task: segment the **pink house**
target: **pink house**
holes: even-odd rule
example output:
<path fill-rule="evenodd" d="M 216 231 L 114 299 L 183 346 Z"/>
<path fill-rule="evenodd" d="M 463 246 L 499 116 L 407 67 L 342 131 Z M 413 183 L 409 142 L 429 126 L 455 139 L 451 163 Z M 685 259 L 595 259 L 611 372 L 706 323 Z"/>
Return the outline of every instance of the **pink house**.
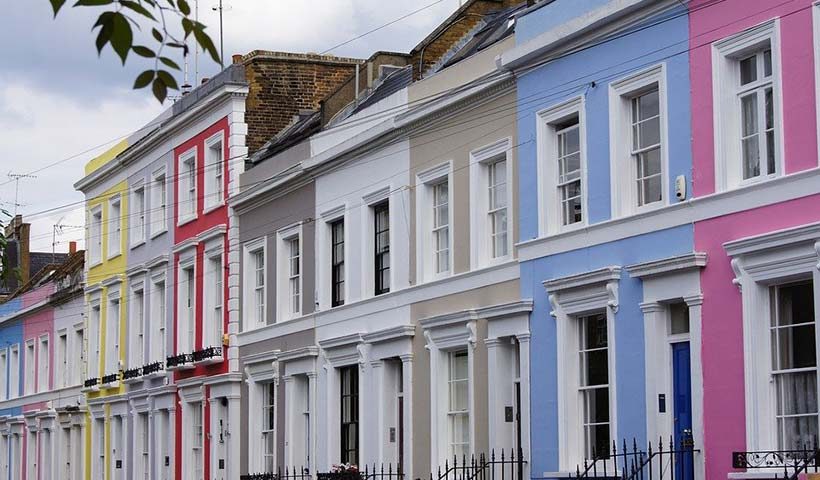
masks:
<path fill-rule="evenodd" d="M 811 0 L 693 0 L 690 4 L 690 42 L 693 150 L 693 186 L 695 197 L 715 197 L 718 211 L 695 222 L 695 249 L 708 254 L 708 263 L 701 273 L 703 396 L 705 478 L 748 478 L 763 471 L 746 452 L 791 450 L 815 441 L 819 430 L 817 324 L 820 301 L 820 177 L 818 166 L 818 41 L 820 30 L 820 6 Z"/>

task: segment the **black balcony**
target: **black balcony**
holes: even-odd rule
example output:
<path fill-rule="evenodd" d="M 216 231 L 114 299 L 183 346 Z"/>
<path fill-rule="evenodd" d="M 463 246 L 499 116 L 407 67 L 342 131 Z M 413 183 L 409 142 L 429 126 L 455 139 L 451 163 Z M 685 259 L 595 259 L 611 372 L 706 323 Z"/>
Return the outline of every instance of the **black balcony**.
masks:
<path fill-rule="evenodd" d="M 119 380 L 120 376 L 119 372 L 117 373 L 108 374 L 102 377 L 101 382 L 103 384 L 109 384 L 117 382 Z"/>
<path fill-rule="evenodd" d="M 181 354 L 176 355 L 167 357 L 166 364 L 168 368 L 172 368 L 179 367 L 192 362 L 192 354 Z"/>
<path fill-rule="evenodd" d="M 217 358 L 221 359 L 222 353 L 222 347 L 215 346 L 217 347 L 212 346 L 204 349 L 193 352 L 192 356 L 193 362 L 201 362 Z"/>
<path fill-rule="evenodd" d="M 154 362 L 149 364 L 142 367 L 142 371 L 143 375 L 148 375 L 162 371 L 164 367 L 163 362 Z"/>
<path fill-rule="evenodd" d="M 100 379 L 98 378 L 89 378 L 84 381 L 84 387 L 87 388 L 92 388 L 98 386 L 99 384 Z"/>
<path fill-rule="evenodd" d="M 142 376 L 143 374 L 141 366 L 136 368 L 128 369 L 123 372 L 123 379 L 126 380 L 138 378 Z"/>

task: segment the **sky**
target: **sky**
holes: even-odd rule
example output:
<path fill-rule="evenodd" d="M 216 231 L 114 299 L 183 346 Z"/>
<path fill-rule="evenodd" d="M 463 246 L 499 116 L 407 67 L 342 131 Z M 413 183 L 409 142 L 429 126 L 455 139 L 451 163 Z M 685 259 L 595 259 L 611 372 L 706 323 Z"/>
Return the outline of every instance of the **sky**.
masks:
<path fill-rule="evenodd" d="M 54 20 L 48 0 L 9 0 L 4 2 L 0 28 L 0 143 L 0 209 L 21 214 L 32 223 L 32 249 L 51 252 L 56 224 L 56 251 L 67 251 L 69 242 L 76 239 L 82 245 L 84 216 L 82 206 L 83 196 L 72 187 L 82 176 L 85 163 L 152 119 L 164 109 L 147 90 L 131 90 L 135 77 L 153 63 L 132 55 L 124 67 L 107 47 L 98 58 L 91 27 L 102 9 L 86 7 L 70 8 L 71 0 Z M 429 7 L 383 29 L 328 52 L 333 55 L 366 58 L 378 50 L 409 51 L 459 6 L 459 0 L 296 0 L 223 0 L 224 46 L 225 57 L 258 49 L 320 53 L 423 7 Z M 221 0 L 199 0 L 199 16 L 218 46 L 219 18 L 214 8 Z M 218 73 L 219 66 L 201 54 L 198 63 L 200 78 Z M 34 174 L 15 183 L 8 175 Z M 189 61 L 193 77 L 193 57 Z"/>

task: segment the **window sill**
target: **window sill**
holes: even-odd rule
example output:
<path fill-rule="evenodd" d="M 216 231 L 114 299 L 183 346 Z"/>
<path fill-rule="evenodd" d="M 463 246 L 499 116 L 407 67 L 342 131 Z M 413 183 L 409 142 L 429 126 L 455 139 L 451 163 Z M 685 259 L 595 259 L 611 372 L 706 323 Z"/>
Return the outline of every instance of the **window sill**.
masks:
<path fill-rule="evenodd" d="M 165 227 L 160 230 L 153 232 L 150 235 L 150 239 L 152 240 L 167 232 L 167 227 L 166 229 Z"/>
<path fill-rule="evenodd" d="M 131 250 L 135 249 L 142 246 L 146 243 L 145 239 L 143 239 L 131 244 L 130 247 Z"/>
<path fill-rule="evenodd" d="M 144 375 L 142 378 L 144 380 L 152 380 L 157 378 L 161 378 L 166 376 L 166 372 L 165 370 L 161 370 L 159 371 Z"/>
<path fill-rule="evenodd" d="M 198 218 L 196 214 L 192 216 L 184 217 L 180 217 L 177 221 L 176 225 L 179 227 L 183 226 L 194 221 Z"/>
<path fill-rule="evenodd" d="M 91 260 L 88 266 L 89 269 L 102 265 L 102 263 L 103 263 L 101 259 L 97 259 L 95 260 Z"/>
<path fill-rule="evenodd" d="M 220 201 L 220 202 L 210 205 L 206 205 L 203 210 L 203 215 L 205 215 L 214 211 L 217 210 L 225 205 L 225 201 Z"/>
<path fill-rule="evenodd" d="M 107 257 L 107 261 L 110 261 L 115 259 L 121 256 L 122 254 L 121 252 L 117 252 L 113 254 L 108 256 Z"/>

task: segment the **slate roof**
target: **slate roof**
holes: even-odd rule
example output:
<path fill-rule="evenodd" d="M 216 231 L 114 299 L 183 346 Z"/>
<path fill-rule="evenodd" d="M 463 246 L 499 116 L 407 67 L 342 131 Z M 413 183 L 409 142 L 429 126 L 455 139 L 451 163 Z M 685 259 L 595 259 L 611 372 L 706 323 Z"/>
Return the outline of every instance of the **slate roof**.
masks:
<path fill-rule="evenodd" d="M 514 33 L 515 25 L 514 16 L 527 7 L 526 2 L 522 4 L 495 12 L 489 13 L 485 15 L 483 20 L 484 26 L 474 33 L 472 37 L 441 65 L 439 69 L 447 68 L 464 59 L 469 57 L 502 40 Z"/>
<path fill-rule="evenodd" d="M 254 165 L 285 150 L 307 138 L 320 130 L 321 126 L 321 114 L 317 111 L 305 111 L 294 117 L 294 121 L 288 126 L 278 133 L 249 158 L 249 162 Z"/>
<path fill-rule="evenodd" d="M 375 86 L 371 94 L 361 101 L 358 105 L 351 113 L 351 115 L 356 113 L 373 105 L 395 93 L 401 90 L 412 83 L 413 77 L 413 69 L 412 65 L 408 65 L 400 69 L 389 74 L 381 80 L 379 84 Z"/>

